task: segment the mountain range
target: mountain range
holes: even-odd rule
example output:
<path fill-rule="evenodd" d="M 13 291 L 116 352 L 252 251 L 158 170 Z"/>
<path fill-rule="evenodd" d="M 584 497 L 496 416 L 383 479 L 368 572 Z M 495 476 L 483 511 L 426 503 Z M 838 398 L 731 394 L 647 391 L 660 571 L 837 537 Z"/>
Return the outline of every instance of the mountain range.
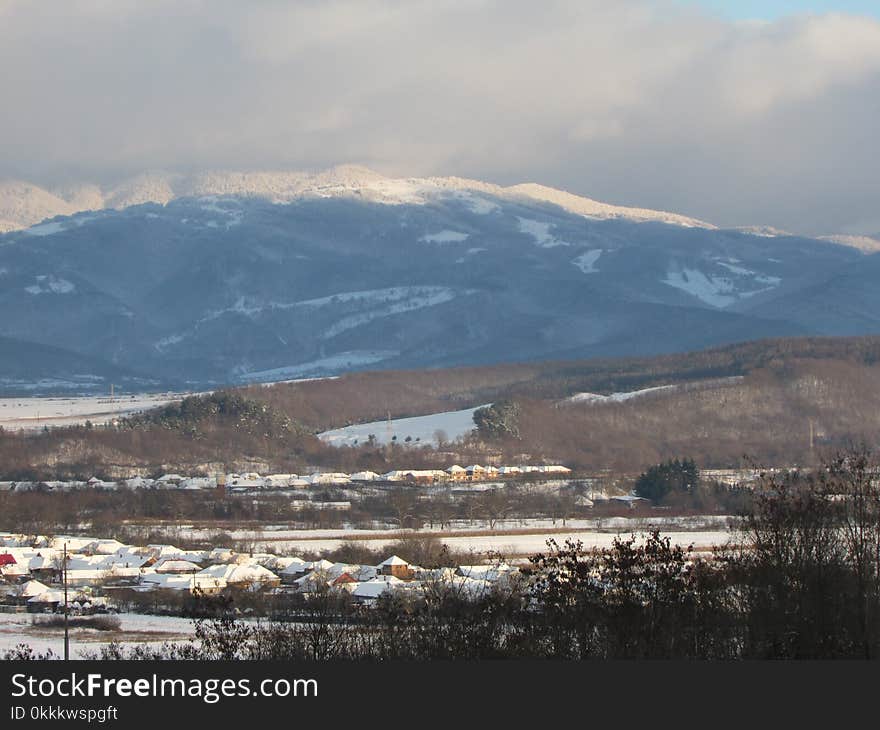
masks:
<path fill-rule="evenodd" d="M 211 388 L 223 385 L 331 375 L 348 370 L 436 367 L 497 362 L 655 354 L 774 336 L 871 334 L 880 332 L 879 242 L 870 236 L 819 240 L 763 229 L 724 229 L 675 213 L 613 206 L 535 184 L 504 187 L 462 178 L 388 178 L 361 167 L 345 166 L 318 173 L 275 172 L 142 175 L 109 190 L 87 184 L 51 191 L 18 181 L 0 184 L 0 325 L 0 392 L 100 392 L 113 383 L 120 389 Z"/>

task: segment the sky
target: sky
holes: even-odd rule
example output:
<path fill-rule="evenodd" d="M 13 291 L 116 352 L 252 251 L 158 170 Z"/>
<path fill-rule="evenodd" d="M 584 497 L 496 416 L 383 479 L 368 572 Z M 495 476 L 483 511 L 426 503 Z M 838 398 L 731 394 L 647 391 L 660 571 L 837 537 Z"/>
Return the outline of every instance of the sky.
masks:
<path fill-rule="evenodd" d="M 750 19 L 773 20 L 783 16 L 801 13 L 819 13 L 842 12 L 880 18 L 880 0 L 683 0 L 736 19 Z"/>
<path fill-rule="evenodd" d="M 0 178 L 24 179 L 48 187 L 86 180 L 107 184 L 146 170 L 319 169 L 342 163 L 363 164 L 391 176 L 459 175 L 504 184 L 538 182 L 611 203 L 670 210 L 724 225 L 765 225 L 807 234 L 880 232 L 880 145 L 876 129 L 880 111 L 880 20 L 866 2 L 821 3 L 796 3 L 815 12 L 787 12 L 795 3 L 769 2 L 759 18 L 751 13 L 758 3 L 709 0 L 395 0 L 264 0 L 258 3 L 219 0 L 0 0 Z"/>

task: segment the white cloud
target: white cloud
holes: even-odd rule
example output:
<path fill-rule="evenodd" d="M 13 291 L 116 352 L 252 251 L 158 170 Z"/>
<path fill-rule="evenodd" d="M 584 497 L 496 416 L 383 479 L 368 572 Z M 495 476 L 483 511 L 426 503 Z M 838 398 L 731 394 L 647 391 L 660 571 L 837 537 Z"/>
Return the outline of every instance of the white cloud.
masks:
<path fill-rule="evenodd" d="M 828 232 L 875 220 L 879 144 L 874 130 L 880 96 L 880 22 L 848 15 L 797 16 L 766 23 L 733 23 L 670 2 L 579 0 L 318 0 L 243 3 L 236 0 L 59 0 L 53 3 L 0 1 L 0 100 L 0 176 L 18 176 L 50 184 L 62 178 L 110 178 L 154 168 L 308 168 L 357 161 L 394 174 L 458 174 L 506 183 L 534 180 L 612 202 L 671 209 L 723 224 L 770 224 L 794 230 Z"/>

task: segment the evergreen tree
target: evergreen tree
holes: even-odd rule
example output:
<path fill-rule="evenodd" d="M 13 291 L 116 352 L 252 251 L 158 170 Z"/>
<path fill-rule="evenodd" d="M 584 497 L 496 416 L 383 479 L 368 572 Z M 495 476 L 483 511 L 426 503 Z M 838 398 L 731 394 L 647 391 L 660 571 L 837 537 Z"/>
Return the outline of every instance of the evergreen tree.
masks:
<path fill-rule="evenodd" d="M 639 476 L 635 485 L 635 494 L 658 503 L 672 492 L 682 492 L 693 493 L 699 483 L 699 471 L 693 459 L 681 459 L 675 458 L 651 467 Z"/>

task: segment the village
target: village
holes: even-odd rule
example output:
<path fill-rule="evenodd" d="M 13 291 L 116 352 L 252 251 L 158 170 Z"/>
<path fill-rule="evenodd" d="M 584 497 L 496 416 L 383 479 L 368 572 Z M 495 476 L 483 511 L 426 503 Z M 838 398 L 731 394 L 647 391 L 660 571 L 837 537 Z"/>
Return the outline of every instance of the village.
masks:
<path fill-rule="evenodd" d="M 75 536 L 33 537 L 0 532 L 0 613 L 22 612 L 43 613 L 63 612 L 66 590 L 68 611 L 76 615 L 119 611 L 122 603 L 116 598 L 124 592 L 185 595 L 199 597 L 232 592 L 278 596 L 297 594 L 305 596 L 331 591 L 346 592 L 354 603 L 371 605 L 389 591 L 423 592 L 426 583 L 444 582 L 467 596 L 477 597 L 517 574 L 519 569 L 501 561 L 475 565 L 426 569 L 391 555 L 376 565 L 353 564 L 262 553 L 241 553 L 222 546 L 206 550 L 184 550 L 169 544 L 127 545 L 115 540 Z"/>
<path fill-rule="evenodd" d="M 30 491 L 34 490 L 63 491 L 82 489 L 110 490 L 167 489 L 192 490 L 216 489 L 237 493 L 255 490 L 293 490 L 321 486 L 341 486 L 353 484 L 397 484 L 424 485 L 467 482 L 482 482 L 539 476 L 564 477 L 571 474 L 573 470 L 561 465 L 488 466 L 472 465 L 465 467 L 454 465 L 446 469 L 417 470 L 413 469 L 396 469 L 383 474 L 367 471 L 351 473 L 313 470 L 309 475 L 277 474 L 261 475 L 255 472 L 237 473 L 222 473 L 210 476 L 192 476 L 170 473 L 153 478 L 138 476 L 117 480 L 107 480 L 94 476 L 84 480 L 13 480 L 0 481 L 0 491 Z"/>

